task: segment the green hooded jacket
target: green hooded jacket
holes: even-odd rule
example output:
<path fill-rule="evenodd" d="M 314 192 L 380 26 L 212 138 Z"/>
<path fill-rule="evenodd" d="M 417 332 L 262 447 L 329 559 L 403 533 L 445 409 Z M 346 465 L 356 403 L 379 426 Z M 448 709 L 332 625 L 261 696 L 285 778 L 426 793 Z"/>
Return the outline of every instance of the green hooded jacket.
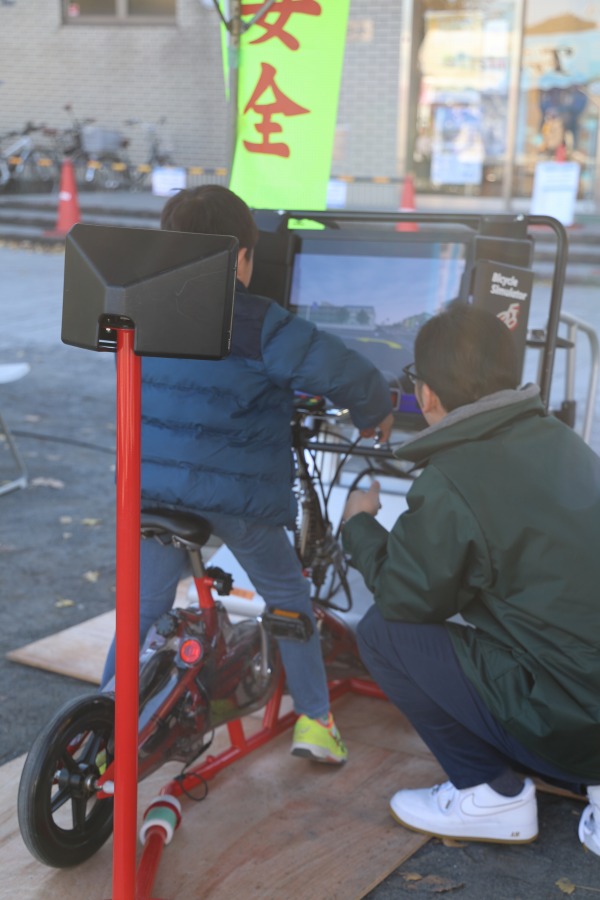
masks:
<path fill-rule="evenodd" d="M 473 627 L 447 622 L 460 665 L 496 719 L 528 749 L 586 783 L 600 784 L 600 459 L 579 436 L 555 418 L 546 414 L 535 385 L 515 391 L 502 391 L 454 411 L 404 444 L 395 454 L 423 469 L 407 494 L 408 509 L 401 514 L 390 533 L 366 512 L 354 516 L 343 529 L 343 542 L 354 566 L 361 572 L 384 618 L 415 623 L 441 623 L 458 613 Z"/>

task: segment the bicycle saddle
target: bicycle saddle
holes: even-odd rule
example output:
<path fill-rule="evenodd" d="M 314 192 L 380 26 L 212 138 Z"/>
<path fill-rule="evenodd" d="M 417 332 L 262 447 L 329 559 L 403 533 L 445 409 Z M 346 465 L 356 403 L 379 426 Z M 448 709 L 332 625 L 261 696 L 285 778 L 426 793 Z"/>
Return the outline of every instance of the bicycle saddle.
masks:
<path fill-rule="evenodd" d="M 211 528 L 209 522 L 201 516 L 190 513 L 158 508 L 154 509 L 142 510 L 141 517 L 141 530 L 142 536 L 147 538 L 168 535 L 183 542 L 200 546 L 205 546 L 211 535 Z"/>

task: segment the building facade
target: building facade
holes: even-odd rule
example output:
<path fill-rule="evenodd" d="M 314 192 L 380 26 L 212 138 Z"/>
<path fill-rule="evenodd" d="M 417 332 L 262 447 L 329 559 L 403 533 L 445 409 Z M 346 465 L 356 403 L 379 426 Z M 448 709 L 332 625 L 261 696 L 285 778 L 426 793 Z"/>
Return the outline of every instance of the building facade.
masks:
<path fill-rule="evenodd" d="M 537 162 L 556 159 L 576 161 L 580 168 L 578 202 L 586 211 L 598 207 L 598 117 L 600 90 L 600 0 L 351 0 L 332 172 L 339 205 L 397 208 L 403 175 L 411 171 L 422 204 L 453 206 L 466 203 L 506 210 L 531 196 Z M 71 117 L 94 120 L 100 126 L 123 130 L 130 141 L 128 152 L 133 163 L 142 164 L 148 157 L 148 125 L 154 125 L 176 162 L 190 172 L 217 172 L 226 180 L 229 120 L 222 60 L 220 19 L 212 0 L 51 0 L 43 3 L 4 0 L 0 6 L 0 135 L 32 122 L 60 129 L 69 127 Z M 276 0 L 272 9 L 290 7 L 290 0 Z M 241 3 L 249 9 L 257 3 Z"/>
<path fill-rule="evenodd" d="M 569 161 L 579 166 L 579 201 L 589 208 L 595 206 L 598 190 L 598 111 L 600 103 L 600 0 L 414 0 L 403 95 L 408 111 L 405 136 L 406 166 L 415 170 L 417 189 L 423 192 L 484 198 L 527 199 L 532 193 L 537 164 L 546 161 Z"/>

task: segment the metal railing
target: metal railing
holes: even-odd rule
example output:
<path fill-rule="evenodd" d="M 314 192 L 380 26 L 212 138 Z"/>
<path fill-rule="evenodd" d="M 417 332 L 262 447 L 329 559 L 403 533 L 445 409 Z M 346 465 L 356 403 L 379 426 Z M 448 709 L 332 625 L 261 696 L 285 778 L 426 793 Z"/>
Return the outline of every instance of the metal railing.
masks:
<path fill-rule="evenodd" d="M 560 323 L 567 326 L 567 333 L 566 338 L 570 345 L 566 349 L 565 386 L 565 401 L 570 402 L 575 402 L 575 384 L 577 357 L 577 340 L 580 331 L 588 337 L 591 360 L 584 414 L 581 429 L 581 436 L 588 444 L 590 440 L 592 427 L 595 410 L 598 378 L 600 371 L 600 345 L 596 331 L 587 323 L 580 319 L 562 311 L 560 317 Z"/>

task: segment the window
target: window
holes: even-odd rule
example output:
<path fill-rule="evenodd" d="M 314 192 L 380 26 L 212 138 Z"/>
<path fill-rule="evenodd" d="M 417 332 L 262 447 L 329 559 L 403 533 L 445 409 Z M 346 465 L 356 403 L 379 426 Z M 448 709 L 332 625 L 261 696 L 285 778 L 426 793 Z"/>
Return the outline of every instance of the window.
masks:
<path fill-rule="evenodd" d="M 515 0 L 415 0 L 413 27 L 413 71 L 418 74 L 413 87 L 412 146 L 412 164 L 418 191 L 464 195 L 501 195 L 505 158 L 510 149 L 506 145 L 506 130 L 512 49 L 517 33 L 515 26 Z"/>
<path fill-rule="evenodd" d="M 162 22 L 174 20 L 176 9 L 176 0 L 63 0 L 63 21 L 67 24 L 104 24 L 108 22 Z"/>

